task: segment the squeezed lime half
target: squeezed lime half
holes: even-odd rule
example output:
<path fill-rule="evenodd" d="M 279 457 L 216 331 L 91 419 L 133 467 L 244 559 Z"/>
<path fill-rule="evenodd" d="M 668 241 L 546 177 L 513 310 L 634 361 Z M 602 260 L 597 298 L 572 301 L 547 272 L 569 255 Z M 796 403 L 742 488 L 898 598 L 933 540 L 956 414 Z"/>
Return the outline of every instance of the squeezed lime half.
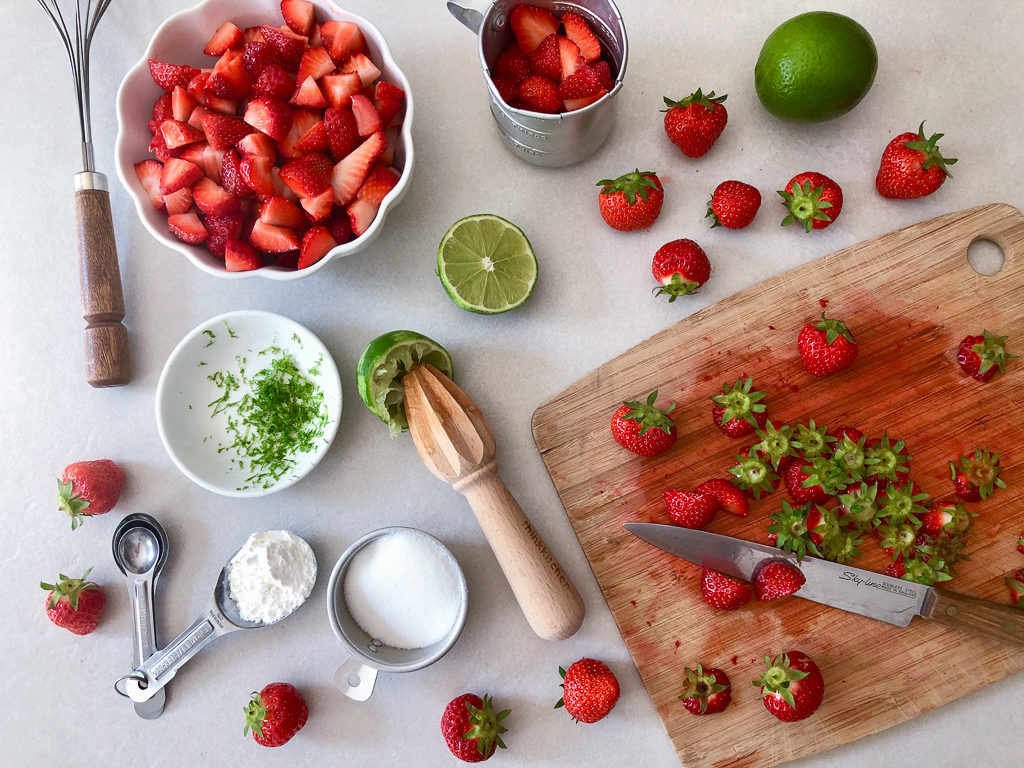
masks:
<path fill-rule="evenodd" d="M 364 350 L 357 364 L 357 386 L 359 395 L 367 407 L 388 426 L 393 435 L 408 428 L 404 405 L 405 392 L 401 380 L 415 362 L 431 364 L 447 376 L 453 378 L 453 365 L 451 355 L 442 345 L 417 332 L 405 330 L 396 330 L 377 337 Z"/>

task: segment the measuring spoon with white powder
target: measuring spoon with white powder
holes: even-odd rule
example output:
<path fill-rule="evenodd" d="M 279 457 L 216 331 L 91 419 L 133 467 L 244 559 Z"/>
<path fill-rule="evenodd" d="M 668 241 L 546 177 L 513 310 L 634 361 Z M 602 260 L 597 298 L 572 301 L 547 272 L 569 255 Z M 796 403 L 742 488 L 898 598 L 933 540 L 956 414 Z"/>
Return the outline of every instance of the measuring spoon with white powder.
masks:
<path fill-rule="evenodd" d="M 334 684 L 350 698 L 361 701 L 368 699 L 373 690 L 378 671 L 402 673 L 421 669 L 443 657 L 454 644 L 462 630 L 467 615 L 468 595 L 464 574 L 451 552 L 436 538 L 420 530 L 406 527 L 389 527 L 366 534 L 348 548 L 335 565 L 328 588 L 328 614 L 333 629 L 350 654 L 334 674 Z"/>
<path fill-rule="evenodd" d="M 307 542 L 290 531 L 277 530 L 252 534 L 221 571 L 211 600 L 199 618 L 164 649 L 154 654 L 131 673 L 119 679 L 114 689 L 136 702 L 147 701 L 166 685 L 186 662 L 215 638 L 238 630 L 265 627 L 287 617 L 306 600 L 315 582 L 317 570 L 315 557 Z"/>

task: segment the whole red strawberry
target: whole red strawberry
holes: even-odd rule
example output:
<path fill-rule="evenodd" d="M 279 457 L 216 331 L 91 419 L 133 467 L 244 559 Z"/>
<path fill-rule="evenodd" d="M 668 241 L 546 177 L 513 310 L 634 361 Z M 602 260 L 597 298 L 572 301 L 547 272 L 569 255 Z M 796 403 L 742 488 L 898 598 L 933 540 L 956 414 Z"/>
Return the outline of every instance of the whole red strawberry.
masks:
<path fill-rule="evenodd" d="M 705 481 L 696 487 L 696 492 L 712 496 L 716 501 L 719 507 L 729 513 L 739 517 L 746 517 L 749 512 L 749 504 L 748 497 L 738 488 L 728 480 L 720 478 L 714 478 Z"/>
<path fill-rule="evenodd" d="M 118 500 L 124 478 L 124 471 L 111 460 L 78 461 L 66 466 L 59 482 L 58 508 L 70 516 L 72 529 L 75 530 L 83 521 L 85 516 L 93 516 L 107 513 L 113 508 Z"/>
<path fill-rule="evenodd" d="M 806 580 L 800 570 L 788 562 L 779 560 L 769 562 L 759 569 L 755 577 L 755 594 L 758 601 L 767 601 L 787 596 L 797 592 Z"/>
<path fill-rule="evenodd" d="M 441 730 L 449 749 L 455 757 L 467 762 L 479 762 L 489 759 L 497 748 L 507 748 L 500 736 L 508 730 L 500 722 L 511 713 L 508 709 L 495 713 L 492 699 L 486 693 L 483 698 L 471 693 L 464 693 L 450 701 L 443 712 L 441 720 Z"/>
<path fill-rule="evenodd" d="M 957 463 L 949 462 L 950 471 L 956 495 L 965 501 L 980 501 L 988 498 L 996 487 L 1006 488 L 1005 482 L 998 476 L 1000 471 L 999 454 L 993 454 L 987 449 L 975 449 L 973 456 L 961 456 Z"/>
<path fill-rule="evenodd" d="M 636 454 L 649 457 L 662 453 L 672 446 L 677 438 L 676 428 L 668 414 L 675 408 L 675 403 L 662 410 L 654 406 L 659 391 L 655 390 L 648 397 L 645 403 L 638 401 L 627 401 L 616 411 L 611 420 L 611 431 L 616 442 Z"/>
<path fill-rule="evenodd" d="M 662 246 L 655 254 L 652 264 L 652 274 L 661 285 L 653 290 L 655 295 L 668 295 L 670 303 L 680 296 L 693 293 L 709 279 L 711 270 L 711 266 L 707 256 L 697 243 L 692 240 L 683 238 L 671 241 Z"/>
<path fill-rule="evenodd" d="M 830 178 L 818 172 L 803 172 L 793 177 L 787 184 L 784 190 L 777 193 L 783 198 L 783 204 L 788 212 L 781 223 L 783 227 L 798 221 L 806 232 L 827 227 L 839 217 L 843 204 L 843 197 L 841 187 Z"/>
<path fill-rule="evenodd" d="M 765 655 L 765 672 L 753 683 L 761 687 L 762 702 L 767 710 L 781 721 L 790 722 L 801 720 L 813 714 L 822 703 L 825 687 L 820 670 L 811 658 L 798 650 L 778 655 L 773 661 L 770 656 Z"/>
<path fill-rule="evenodd" d="M 684 527 L 698 529 L 705 527 L 713 518 L 718 506 L 713 496 L 695 492 L 689 492 L 671 489 L 664 492 L 663 497 L 670 518 L 674 524 Z"/>
<path fill-rule="evenodd" d="M 558 668 L 563 680 L 563 696 L 555 705 L 556 709 L 564 705 L 565 709 L 574 720 L 585 723 L 595 723 L 610 713 L 619 697 L 620 690 L 618 681 L 609 668 L 602 662 L 591 658 L 583 658 L 571 664 L 568 670 Z"/>
<path fill-rule="evenodd" d="M 734 610 L 749 602 L 753 594 L 753 587 L 750 583 L 742 581 L 708 568 L 703 568 L 701 579 L 701 594 L 708 605 L 719 610 Z"/>
<path fill-rule="evenodd" d="M 827 318 L 822 311 L 821 320 L 806 323 L 800 331 L 797 342 L 801 360 L 806 371 L 816 376 L 829 376 L 850 367 L 856 360 L 858 347 L 849 328 L 843 321 L 833 318 Z"/>
<path fill-rule="evenodd" d="M 1005 368 L 1006 360 L 1015 356 L 1007 353 L 1005 346 L 1007 336 L 997 337 L 983 329 L 983 335 L 968 335 L 961 342 L 958 349 L 957 360 L 963 372 L 980 381 L 987 381 L 993 377 L 997 371 L 1001 373 Z"/>
<path fill-rule="evenodd" d="M 945 166 L 957 163 L 957 158 L 946 158 L 941 155 L 937 142 L 944 134 L 935 134 L 927 138 L 923 135 L 923 121 L 917 133 L 907 132 L 894 137 L 884 149 L 875 182 L 878 192 L 884 197 L 894 199 L 911 199 L 930 195 L 936 191 L 950 174 Z"/>
<path fill-rule="evenodd" d="M 599 181 L 597 185 L 601 187 L 598 199 L 601 216 L 611 228 L 621 232 L 649 228 L 659 216 L 663 202 L 663 188 L 656 174 L 650 171 L 641 172 L 637 169 L 614 179 L 606 179 Z"/>
<path fill-rule="evenodd" d="M 734 438 L 745 436 L 764 426 L 767 420 L 766 405 L 761 401 L 768 393 L 761 391 L 752 391 L 752 377 L 740 378 L 730 387 L 727 382 L 723 384 L 722 392 L 710 397 L 714 403 L 712 417 L 717 426 L 727 435 Z"/>
<path fill-rule="evenodd" d="M 683 690 L 679 697 L 688 711 L 696 715 L 714 714 L 723 711 L 731 701 L 731 687 L 729 679 L 725 672 L 716 668 L 705 669 L 698 662 L 697 669 L 685 668 Z"/>
<path fill-rule="evenodd" d="M 677 101 L 664 97 L 666 108 L 664 122 L 665 131 L 670 140 L 688 157 L 695 158 L 700 157 L 707 153 L 724 130 L 728 119 L 727 109 L 722 105 L 727 95 L 718 96 L 712 91 L 705 95 L 699 89 L 683 99 Z"/>
<path fill-rule="evenodd" d="M 757 188 L 737 180 L 729 180 L 721 183 L 713 191 L 705 218 L 709 217 L 713 219 L 712 228 L 720 226 L 730 229 L 743 229 L 752 222 L 761 204 L 761 196 Z"/>
<path fill-rule="evenodd" d="M 41 588 L 49 591 L 46 602 L 46 613 L 53 623 L 77 635 L 87 635 L 95 630 L 101 618 L 105 604 L 105 594 L 100 586 L 87 580 L 92 569 L 88 568 L 80 579 L 70 579 L 61 573 L 56 584 L 40 583 Z"/>
<path fill-rule="evenodd" d="M 263 746 L 276 747 L 285 744 L 305 725 L 308 717 L 308 707 L 299 692 L 290 683 L 276 682 L 267 685 L 258 693 L 253 693 L 250 701 L 244 709 L 246 720 L 243 736 L 252 731 L 254 740 Z"/>

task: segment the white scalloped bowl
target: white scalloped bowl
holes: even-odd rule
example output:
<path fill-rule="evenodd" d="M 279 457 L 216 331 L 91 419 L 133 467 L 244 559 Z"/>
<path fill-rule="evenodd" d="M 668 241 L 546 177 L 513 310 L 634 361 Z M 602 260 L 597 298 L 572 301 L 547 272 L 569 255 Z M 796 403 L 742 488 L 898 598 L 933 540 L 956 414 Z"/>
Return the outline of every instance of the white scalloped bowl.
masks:
<path fill-rule="evenodd" d="M 143 225 L 160 242 L 183 255 L 203 271 L 222 278 L 243 279 L 256 276 L 274 280 L 292 280 L 306 277 L 320 270 L 330 261 L 365 249 L 379 234 L 390 209 L 400 201 L 407 191 L 414 163 L 412 138 L 413 100 L 409 82 L 397 65 L 381 32 L 366 19 L 344 10 L 329 0 L 312 0 L 320 20 L 335 19 L 355 22 L 361 29 L 372 59 L 381 71 L 384 78 L 405 90 L 405 115 L 395 150 L 394 167 L 402 172 L 400 180 L 384 199 L 374 220 L 362 235 L 329 251 L 319 262 L 300 271 L 270 266 L 243 272 L 227 272 L 223 261 L 204 247 L 185 244 L 170 233 L 165 215 L 153 207 L 134 170 L 134 164 L 153 156 L 148 149 L 151 139 L 148 127 L 153 104 L 162 92 L 150 76 L 148 61 L 154 59 L 202 68 L 212 66 L 216 59 L 202 53 L 204 45 L 222 22 L 230 20 L 241 28 L 262 24 L 283 25 L 279 0 L 206 0 L 198 5 L 171 16 L 157 29 L 140 61 L 128 71 L 120 87 L 117 98 L 118 133 L 115 150 L 118 176 L 132 198 Z"/>

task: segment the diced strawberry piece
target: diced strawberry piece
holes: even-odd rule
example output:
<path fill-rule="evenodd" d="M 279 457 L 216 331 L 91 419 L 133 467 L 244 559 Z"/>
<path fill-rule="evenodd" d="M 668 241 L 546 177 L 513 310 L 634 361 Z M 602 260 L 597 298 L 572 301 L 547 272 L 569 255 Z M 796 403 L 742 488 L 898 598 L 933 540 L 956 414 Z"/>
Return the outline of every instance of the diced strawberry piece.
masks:
<path fill-rule="evenodd" d="M 219 184 L 221 183 L 225 150 L 215 150 L 207 144 L 203 144 L 202 166 L 206 176 Z"/>
<path fill-rule="evenodd" d="M 171 93 L 163 93 L 154 103 L 152 113 L 152 120 L 159 123 L 169 118 L 173 117 L 173 110 Z"/>
<path fill-rule="evenodd" d="M 355 23 L 347 21 L 330 20 L 321 24 L 320 33 L 324 47 L 336 63 L 341 64 L 354 53 L 365 51 L 365 41 L 361 31 Z"/>
<path fill-rule="evenodd" d="M 260 208 L 259 219 L 265 223 L 276 226 L 292 228 L 301 227 L 306 221 L 300 208 L 290 201 L 282 197 L 276 196 L 265 200 Z"/>
<path fill-rule="evenodd" d="M 258 249 L 266 253 L 277 253 L 300 248 L 301 244 L 294 231 L 289 228 L 273 226 L 257 219 L 254 224 L 249 239 L 250 243 Z"/>
<path fill-rule="evenodd" d="M 192 112 L 198 104 L 198 101 L 181 86 L 176 86 L 171 95 L 172 105 L 172 118 L 184 122 L 188 122 Z"/>
<path fill-rule="evenodd" d="M 271 171 L 274 162 L 273 158 L 256 155 L 244 155 L 241 160 L 240 167 L 241 176 L 245 183 L 260 197 L 272 196 L 274 192 L 274 183 Z"/>
<path fill-rule="evenodd" d="M 306 50 L 303 54 L 296 77 L 296 81 L 300 86 L 308 77 L 316 80 L 335 71 L 336 65 L 325 48 L 321 47 L 314 47 Z"/>
<path fill-rule="evenodd" d="M 325 75 L 321 81 L 321 88 L 329 104 L 336 108 L 344 108 L 349 106 L 351 96 L 361 90 L 363 84 L 357 72 Z"/>
<path fill-rule="evenodd" d="M 286 28 L 280 29 L 264 25 L 260 29 L 264 39 L 278 54 L 285 66 L 293 69 L 298 67 L 307 45 L 306 37 L 298 35 Z"/>
<path fill-rule="evenodd" d="M 176 156 L 195 164 L 201 168 L 204 174 L 206 174 L 204 156 L 205 152 L 208 148 L 207 142 L 197 142 L 185 146 L 179 149 Z"/>
<path fill-rule="evenodd" d="M 333 189 L 328 187 L 323 193 L 315 197 L 301 197 L 299 202 L 311 221 L 320 222 L 325 220 L 331 213 L 334 208 L 334 198 Z"/>
<path fill-rule="evenodd" d="M 261 268 L 263 264 L 262 260 L 253 246 L 241 240 L 233 239 L 227 239 L 225 246 L 225 267 L 228 272 L 234 272 L 249 271 Z"/>
<path fill-rule="evenodd" d="M 271 170 L 271 174 L 273 185 L 273 195 L 283 197 L 288 200 L 298 203 L 300 197 L 280 178 L 280 167 L 275 165 Z"/>
<path fill-rule="evenodd" d="M 601 43 L 582 16 L 573 12 L 565 12 L 561 17 L 568 39 L 575 43 L 586 62 L 591 63 L 601 58 Z"/>
<path fill-rule="evenodd" d="M 288 269 L 292 270 L 297 269 L 300 251 L 294 249 L 277 254 L 274 260 L 274 265 L 282 269 Z"/>
<path fill-rule="evenodd" d="M 329 230 L 323 226 L 316 226 L 309 229 L 302 238 L 300 253 L 296 268 L 302 269 L 318 262 L 332 249 L 338 245 L 331 235 Z"/>
<path fill-rule="evenodd" d="M 211 237 L 218 236 L 222 236 L 226 239 L 238 239 L 243 237 L 243 227 L 245 220 L 245 215 L 240 209 L 221 216 L 210 215 L 205 218 L 205 225 Z"/>
<path fill-rule="evenodd" d="M 585 63 L 584 57 L 582 56 L 578 47 L 572 40 L 560 36 L 557 38 L 561 71 L 560 80 L 564 82 L 566 78 L 576 73 Z"/>
<path fill-rule="evenodd" d="M 328 108 L 324 116 L 325 129 L 331 153 L 336 160 L 341 160 L 351 152 L 359 144 L 359 137 L 356 119 L 351 109 Z"/>
<path fill-rule="evenodd" d="M 387 127 L 396 114 L 400 111 L 405 95 L 401 88 L 380 79 L 375 85 L 374 92 L 374 105 L 380 115 L 382 126 Z"/>
<path fill-rule="evenodd" d="M 192 188 L 186 186 L 173 193 L 169 194 L 163 196 L 163 203 L 166 209 L 168 216 L 187 213 L 192 207 L 193 203 L 193 195 Z"/>
<path fill-rule="evenodd" d="M 376 216 L 379 206 L 374 204 L 367 200 L 356 199 L 348 205 L 346 211 L 348 215 L 353 234 L 357 237 L 362 235 L 370 225 Z"/>
<path fill-rule="evenodd" d="M 315 13 L 314 6 L 307 0 L 282 0 L 281 5 L 282 17 L 290 29 L 297 34 L 308 37 L 312 31 L 315 21 Z"/>
<path fill-rule="evenodd" d="M 611 75 L 610 66 L 608 62 L 602 59 L 591 65 L 591 67 L 597 75 L 602 87 L 606 90 L 610 91 L 614 86 L 614 80 Z"/>
<path fill-rule="evenodd" d="M 332 164 L 326 156 L 316 153 L 311 153 L 288 163 L 280 169 L 280 178 L 300 197 L 316 197 L 331 185 Z"/>
<path fill-rule="evenodd" d="M 201 141 L 205 139 L 204 133 L 183 122 L 173 119 L 164 120 L 160 127 L 160 132 L 168 149 L 172 150 L 190 143 Z"/>
<path fill-rule="evenodd" d="M 526 109 L 544 113 L 557 113 L 562 106 L 562 101 L 558 95 L 558 84 L 553 80 L 537 75 L 530 75 L 519 84 L 518 95 Z"/>
<path fill-rule="evenodd" d="M 264 96 L 286 101 L 295 93 L 295 81 L 279 64 L 269 64 L 263 69 L 252 88 L 253 95 Z"/>
<path fill-rule="evenodd" d="M 395 165 L 394 157 L 400 134 L 400 126 L 391 126 L 385 131 L 386 145 L 385 149 L 380 158 L 380 162 L 384 165 L 390 167 Z"/>
<path fill-rule="evenodd" d="M 199 69 L 185 65 L 175 65 L 155 60 L 149 60 L 149 69 L 154 82 L 165 91 L 172 92 L 176 86 L 186 87 L 194 76 L 200 73 Z"/>
<path fill-rule="evenodd" d="M 352 112 L 355 118 L 358 135 L 363 138 L 383 129 L 382 121 L 380 116 L 370 99 L 362 94 L 354 94 L 351 102 Z"/>
<path fill-rule="evenodd" d="M 228 193 L 240 197 L 252 196 L 252 191 L 241 175 L 241 161 L 235 149 L 229 149 L 224 153 L 221 170 L 221 184 Z"/>
<path fill-rule="evenodd" d="M 601 98 L 606 92 L 602 87 L 597 74 L 592 68 L 584 65 L 574 74 L 568 77 L 558 88 L 558 95 L 564 102 L 567 110 L 579 109 Z"/>
<path fill-rule="evenodd" d="M 266 97 L 257 97 L 250 101 L 247 107 L 243 118 L 245 122 L 274 139 L 280 141 L 286 136 L 291 124 L 293 117 L 291 108 L 284 102 Z"/>
<path fill-rule="evenodd" d="M 189 81 L 185 87 L 188 92 L 201 102 L 205 101 L 205 95 L 207 83 L 211 70 L 198 70 L 194 76 Z"/>
<path fill-rule="evenodd" d="M 351 202 L 367 177 L 373 164 L 377 161 L 383 152 L 386 145 L 386 138 L 382 132 L 377 132 L 368 137 L 365 141 L 336 164 L 331 175 L 331 184 L 334 190 L 336 202 L 340 205 L 346 205 Z"/>
<path fill-rule="evenodd" d="M 559 27 L 559 19 L 550 11 L 534 6 L 523 4 L 518 4 L 510 11 L 510 23 L 512 30 L 520 49 L 524 55 L 529 56 L 540 44 L 546 37 L 556 33 Z"/>
<path fill-rule="evenodd" d="M 253 42 L 265 43 L 266 42 L 263 36 L 262 31 L 260 26 L 247 27 L 243 32 L 244 40 L 246 45 Z"/>
<path fill-rule="evenodd" d="M 199 130 L 203 130 L 202 119 L 205 115 L 212 114 L 219 114 L 202 105 L 194 107 L 186 123 Z"/>
<path fill-rule="evenodd" d="M 160 192 L 165 195 L 170 194 L 184 187 L 189 186 L 204 176 L 203 170 L 196 164 L 180 158 L 170 158 L 163 166 L 160 179 Z"/>
<path fill-rule="evenodd" d="M 375 82 L 380 77 L 381 72 L 365 54 L 357 52 L 352 54 L 341 68 L 341 72 L 354 72 L 358 73 L 361 83 L 361 87 L 366 88 Z"/>
<path fill-rule="evenodd" d="M 311 108 L 326 108 L 328 103 L 317 84 L 316 80 L 311 77 L 307 77 L 301 84 L 295 92 L 290 101 L 290 103 L 296 106 Z"/>
<path fill-rule="evenodd" d="M 227 50 L 241 47 L 244 40 L 244 33 L 235 25 L 231 21 L 226 21 L 221 24 L 207 43 L 203 50 L 205 54 L 213 56 L 220 56 Z"/>
<path fill-rule="evenodd" d="M 149 150 L 154 153 L 161 163 L 173 157 L 164 140 L 163 135 L 158 127 L 152 138 L 151 142 L 149 146 Z"/>
<path fill-rule="evenodd" d="M 178 239 L 190 244 L 198 244 L 207 239 L 208 233 L 202 222 L 194 211 L 167 217 L 170 230 Z"/>
<path fill-rule="evenodd" d="M 530 72 L 559 82 L 561 76 L 561 63 L 559 41 L 559 36 L 552 34 L 542 41 L 529 57 Z"/>
<path fill-rule="evenodd" d="M 510 104 L 515 100 L 518 95 L 518 86 L 509 81 L 498 78 L 494 78 L 493 83 L 501 98 L 506 104 Z"/>
<path fill-rule="evenodd" d="M 153 206 L 158 210 L 164 210 L 165 206 L 163 195 L 160 191 L 160 179 L 163 165 L 158 161 L 153 159 L 147 159 L 133 166 L 139 180 L 148 195 Z"/>
<path fill-rule="evenodd" d="M 397 184 L 400 178 L 399 173 L 393 169 L 378 164 L 372 169 L 364 183 L 357 192 L 357 198 L 364 200 L 374 205 L 379 206 L 385 197 Z"/>
<path fill-rule="evenodd" d="M 276 149 L 273 140 L 264 134 L 257 132 L 253 132 L 243 138 L 237 143 L 237 147 L 242 156 L 257 156 L 266 158 L 272 161 L 276 158 Z"/>
<path fill-rule="evenodd" d="M 206 93 L 203 104 L 218 113 L 230 116 L 234 116 L 237 112 L 237 101 L 216 96 L 210 93 Z"/>
<path fill-rule="evenodd" d="M 203 178 L 196 182 L 193 188 L 194 203 L 206 216 L 222 216 L 237 209 L 239 205 L 239 199 L 209 178 Z"/>
<path fill-rule="evenodd" d="M 229 50 L 224 52 L 218 61 L 208 79 L 206 87 L 207 96 L 211 95 L 228 100 L 238 100 L 247 96 L 252 85 L 252 81 L 245 69 L 242 50 Z"/>
<path fill-rule="evenodd" d="M 271 64 L 281 65 L 282 61 L 275 49 L 265 42 L 261 41 L 246 42 L 243 52 L 243 64 L 250 78 L 256 80 L 265 67 Z"/>
<path fill-rule="evenodd" d="M 325 225 L 337 243 L 342 244 L 347 242 L 352 239 L 351 225 L 347 213 L 343 210 L 336 210 L 325 223 Z"/>
<path fill-rule="evenodd" d="M 241 119 L 210 112 L 201 117 L 202 128 L 211 147 L 218 150 L 225 150 L 231 148 L 248 135 L 253 133 L 255 129 Z"/>
<path fill-rule="evenodd" d="M 567 98 L 563 100 L 566 111 L 572 111 L 581 109 L 597 101 L 607 93 L 603 89 L 597 93 L 587 96 L 572 98 Z"/>
<path fill-rule="evenodd" d="M 295 149 L 300 152 L 322 152 L 328 150 L 329 146 L 324 120 L 319 120 L 304 133 L 301 136 L 295 145 Z"/>
<path fill-rule="evenodd" d="M 497 59 L 492 73 L 495 79 L 502 79 L 517 85 L 530 74 L 529 61 L 520 50 L 517 44 L 512 42 Z"/>

